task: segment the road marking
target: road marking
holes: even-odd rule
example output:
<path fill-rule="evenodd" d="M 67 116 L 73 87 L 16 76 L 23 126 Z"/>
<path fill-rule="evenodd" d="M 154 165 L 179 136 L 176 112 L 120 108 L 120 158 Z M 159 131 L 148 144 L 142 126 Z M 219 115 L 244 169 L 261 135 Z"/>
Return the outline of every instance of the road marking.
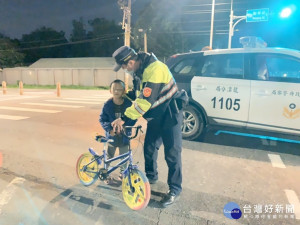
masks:
<path fill-rule="evenodd" d="M 91 102 L 79 101 L 75 101 L 61 100 L 46 100 L 44 101 L 53 102 L 60 102 L 69 103 L 73 103 L 77 104 L 75 103 L 80 104 L 93 104 L 98 105 L 101 103 L 99 102 Z"/>
<path fill-rule="evenodd" d="M 281 159 L 282 158 L 278 155 L 272 154 L 268 154 L 268 156 L 271 162 L 273 167 L 282 168 L 286 168 L 286 167 Z"/>
<path fill-rule="evenodd" d="M 46 113 L 57 113 L 62 111 L 52 110 L 36 109 L 27 108 L 15 107 L 0 106 L 0 109 L 12 110 L 19 111 L 37 112 Z"/>
<path fill-rule="evenodd" d="M 62 99 L 68 100 L 72 100 L 87 101 L 98 101 L 98 102 L 102 100 L 98 99 L 86 98 L 64 98 Z"/>
<path fill-rule="evenodd" d="M 20 96 L 22 97 L 14 96 L 5 96 L 5 98 L 4 99 L 0 99 L 0 101 L 17 100 L 20 99 L 37 98 L 42 97 L 40 96 Z"/>
<path fill-rule="evenodd" d="M 113 95 L 109 94 L 97 94 L 92 96 L 99 97 L 109 97 L 107 96 L 111 97 Z"/>
<path fill-rule="evenodd" d="M 105 96 L 82 96 L 82 98 L 92 98 L 103 99 L 107 99 L 112 98 L 112 95 L 109 95 Z"/>
<path fill-rule="evenodd" d="M 37 91 L 35 92 L 31 91 L 27 91 L 29 92 L 25 91 L 24 94 L 31 94 L 35 95 L 36 94 L 47 95 L 52 94 L 56 94 L 56 92 L 54 91 L 52 92 L 48 91 L 50 92 L 45 91 L 43 92 L 39 91 L 41 92 Z"/>
<path fill-rule="evenodd" d="M 27 119 L 30 117 L 15 116 L 8 115 L 0 114 L 0 119 L 14 120 L 18 120 Z"/>
<path fill-rule="evenodd" d="M 22 103 L 20 104 L 30 105 L 45 106 L 52 106 L 57 107 L 72 108 L 80 108 L 85 106 L 68 105 L 56 104 L 40 103 Z"/>
<path fill-rule="evenodd" d="M 16 177 L 16 178 L 12 180 L 12 182 L 8 184 L 6 188 L 4 189 L 0 195 L 0 215 L 2 211 L 2 207 L 8 203 L 14 194 L 16 190 L 19 187 L 16 185 L 21 184 L 26 180 L 24 178 Z"/>
<path fill-rule="evenodd" d="M 290 204 L 294 206 L 294 213 L 297 220 L 300 220 L 300 203 L 298 198 L 296 194 L 293 190 L 285 190 L 286 195 Z"/>

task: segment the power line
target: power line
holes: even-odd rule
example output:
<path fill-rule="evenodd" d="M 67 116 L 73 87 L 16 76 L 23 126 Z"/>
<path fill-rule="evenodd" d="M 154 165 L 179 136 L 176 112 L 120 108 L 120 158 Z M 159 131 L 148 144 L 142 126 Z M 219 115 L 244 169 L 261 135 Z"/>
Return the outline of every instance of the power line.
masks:
<path fill-rule="evenodd" d="M 100 41 L 114 40 L 117 38 L 109 38 L 103 39 L 99 38 L 95 38 L 95 39 L 84 40 L 72 42 L 56 44 L 44 46 L 40 46 L 24 48 L 15 49 L 1 50 L 0 51 L 0 52 L 11 51 L 13 50 L 18 51 L 22 51 L 38 49 L 50 48 L 63 46 L 68 45 L 80 44 L 84 43 Z"/>
<path fill-rule="evenodd" d="M 29 42 L 25 41 L 19 43 L 21 44 L 34 43 L 44 42 L 46 42 L 50 41 L 48 42 L 63 40 L 68 40 L 65 38 L 61 38 L 57 39 L 48 39 L 44 40 L 28 41 Z M 106 34 L 99 36 L 94 37 L 96 38 L 107 37 L 112 36 L 116 36 L 124 34 L 122 33 L 114 33 L 110 34 Z M 89 38 L 89 36 L 86 37 Z M 88 39 L 83 39 L 86 40 Z"/>

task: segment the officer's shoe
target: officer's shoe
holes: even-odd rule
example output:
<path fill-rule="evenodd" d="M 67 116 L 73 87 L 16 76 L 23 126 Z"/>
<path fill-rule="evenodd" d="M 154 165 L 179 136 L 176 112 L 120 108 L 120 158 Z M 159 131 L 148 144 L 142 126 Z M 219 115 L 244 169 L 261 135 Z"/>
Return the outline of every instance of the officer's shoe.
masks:
<path fill-rule="evenodd" d="M 149 183 L 152 184 L 156 184 L 158 180 L 156 179 L 154 179 L 148 178 Z"/>
<path fill-rule="evenodd" d="M 170 190 L 164 197 L 161 201 L 162 207 L 164 207 L 164 208 L 172 204 L 178 200 L 179 198 L 179 194 L 176 194 L 174 191 Z"/>

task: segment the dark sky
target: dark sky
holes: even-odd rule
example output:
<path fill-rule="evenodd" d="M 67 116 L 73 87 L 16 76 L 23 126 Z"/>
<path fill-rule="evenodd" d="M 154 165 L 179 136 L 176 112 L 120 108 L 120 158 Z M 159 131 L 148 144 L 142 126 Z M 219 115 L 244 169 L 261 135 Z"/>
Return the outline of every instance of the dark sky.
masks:
<path fill-rule="evenodd" d="M 122 22 L 123 13 L 118 4 L 118 0 L 0 0 L 0 32 L 11 38 L 21 38 L 23 34 L 28 34 L 38 28 L 44 26 L 53 28 L 58 31 L 64 31 L 68 39 L 72 28 L 72 20 L 82 18 L 86 24 L 89 19 L 104 18 L 117 21 L 116 23 Z M 247 9 L 269 8 L 273 15 L 269 22 L 247 24 L 244 20 L 235 28 L 240 31 L 236 31 L 232 42 L 237 45 L 239 36 L 250 35 L 262 36 L 271 46 L 292 47 L 299 42 L 300 30 L 300 0 L 234 0 L 234 15 L 245 15 Z M 159 1 L 166 10 L 166 17 L 171 18 L 169 22 L 183 25 L 185 32 L 192 31 L 198 32 L 199 38 L 209 39 L 210 21 L 210 13 L 212 0 L 165 0 Z M 214 41 L 217 48 L 219 40 L 224 43 L 228 36 L 230 0 L 216 0 L 215 29 Z M 282 7 L 293 3 L 296 7 L 295 15 L 290 20 L 284 20 L 276 19 L 276 14 Z M 132 20 L 134 21 L 138 18 L 139 14 L 149 2 L 158 0 L 132 0 Z M 179 12 L 173 9 L 178 5 L 181 9 L 181 15 L 171 15 Z"/>
<path fill-rule="evenodd" d="M 115 20 L 117 23 L 122 22 L 123 14 L 116 0 L 0 0 L 0 32 L 11 38 L 21 38 L 23 34 L 28 34 L 34 30 L 43 26 L 50 27 L 58 31 L 65 31 L 67 39 L 68 38 L 72 28 L 72 20 L 74 19 L 78 20 L 81 16 L 86 23 L 87 20 L 97 18 L 105 18 L 111 20 Z M 139 10 L 150 0 L 132 0 L 132 4 L 133 10 Z"/>

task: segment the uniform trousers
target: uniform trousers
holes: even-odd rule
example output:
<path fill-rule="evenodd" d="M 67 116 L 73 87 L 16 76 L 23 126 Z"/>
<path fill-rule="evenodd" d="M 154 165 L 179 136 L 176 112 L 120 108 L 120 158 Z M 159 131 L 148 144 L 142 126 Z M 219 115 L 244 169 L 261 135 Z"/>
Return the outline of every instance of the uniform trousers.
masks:
<path fill-rule="evenodd" d="M 174 113 L 168 108 L 165 114 L 159 118 L 151 119 L 153 120 L 148 121 L 146 134 L 144 146 L 145 170 L 146 174 L 149 179 L 156 180 L 158 179 L 157 163 L 158 153 L 159 148 L 163 143 L 164 149 L 164 153 L 168 168 L 168 178 L 167 182 L 169 186 L 170 191 L 176 192 L 174 194 L 179 194 L 182 190 L 181 183 L 182 185 L 182 164 L 181 160 L 182 144 L 182 136 L 181 129 L 183 118 L 183 114 L 181 109 L 178 113 Z"/>

